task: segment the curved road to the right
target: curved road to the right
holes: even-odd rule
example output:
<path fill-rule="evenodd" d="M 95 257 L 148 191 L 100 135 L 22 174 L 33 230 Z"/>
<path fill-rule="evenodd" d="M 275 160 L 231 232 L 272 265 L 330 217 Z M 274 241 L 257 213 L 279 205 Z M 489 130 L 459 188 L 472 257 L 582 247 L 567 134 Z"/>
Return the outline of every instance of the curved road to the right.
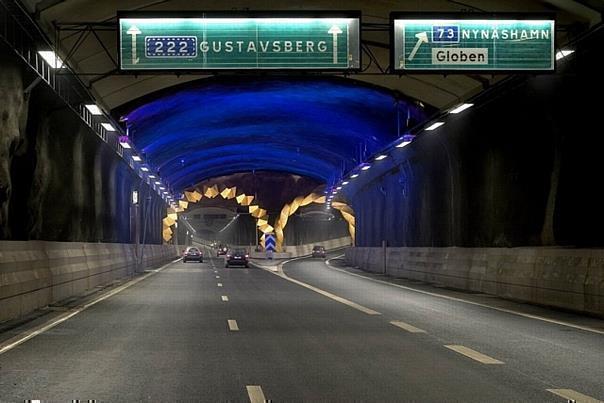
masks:
<path fill-rule="evenodd" d="M 372 318 L 399 332 L 400 344 L 406 351 L 396 360 L 385 360 L 377 366 L 386 378 L 398 373 L 397 382 L 411 390 L 441 385 L 439 374 L 464 374 L 460 389 L 471 392 L 477 400 L 492 399 L 494 390 L 484 390 L 485 386 L 508 392 L 501 395 L 499 400 L 596 402 L 604 398 L 604 335 L 546 321 L 521 316 L 474 304 L 411 290 L 350 273 L 341 259 L 332 259 L 333 268 L 321 259 L 308 258 L 291 261 L 283 265 L 283 273 L 288 277 L 379 313 Z M 568 318 L 568 314 L 548 311 L 549 317 Z M 366 337 L 367 344 L 381 343 L 379 337 Z M 455 401 L 460 397 L 457 390 L 450 390 L 450 400 Z M 430 361 L 416 360 L 417 356 L 425 359 L 429 350 Z M 446 391 L 439 390 L 439 395 L 446 398 Z M 603 323 L 588 318 L 591 323 Z"/>

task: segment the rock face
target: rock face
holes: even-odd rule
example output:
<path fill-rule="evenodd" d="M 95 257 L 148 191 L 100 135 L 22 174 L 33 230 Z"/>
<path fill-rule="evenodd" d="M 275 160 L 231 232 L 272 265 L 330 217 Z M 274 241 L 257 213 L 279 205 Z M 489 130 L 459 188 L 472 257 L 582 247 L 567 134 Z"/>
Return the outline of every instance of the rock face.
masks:
<path fill-rule="evenodd" d="M 5 239 L 10 238 L 11 232 L 8 223 L 9 204 L 13 190 L 11 172 L 11 166 L 14 154 L 24 141 L 23 130 L 23 123 L 26 119 L 27 113 L 27 103 L 24 96 L 20 64 L 16 61 L 0 54 L 0 153 L 0 238 Z"/>
<path fill-rule="evenodd" d="M 577 246 L 604 246 L 604 193 L 600 190 L 604 166 L 602 155 L 604 144 L 601 123 L 601 102 L 596 101 L 604 92 L 604 79 L 600 73 L 604 57 L 600 49 L 604 34 L 600 33 L 592 37 L 578 48 L 575 57 L 560 63 L 557 74 L 519 77 L 493 96 L 480 98 L 474 107 L 457 116 L 449 115 L 443 127 L 419 137 L 414 144 L 398 154 L 396 167 L 357 190 L 353 198 L 353 207 L 356 213 L 357 245 L 378 247 L 384 239 L 391 246 L 427 247 L 434 246 L 495 247 L 568 245 Z"/>
<path fill-rule="evenodd" d="M 122 159 L 64 104 L 44 82 L 37 85 L 29 95 L 24 95 L 24 88 L 32 81 L 31 74 L 22 70 L 17 61 L 6 56 L 0 60 L 0 186 L 0 239 L 97 242 L 133 242 L 135 214 L 130 202 L 131 191 L 137 189 L 143 202 L 140 208 L 140 228 L 147 227 L 145 242 L 150 243 L 161 243 L 161 219 L 164 212 L 162 200 L 150 190 Z"/>

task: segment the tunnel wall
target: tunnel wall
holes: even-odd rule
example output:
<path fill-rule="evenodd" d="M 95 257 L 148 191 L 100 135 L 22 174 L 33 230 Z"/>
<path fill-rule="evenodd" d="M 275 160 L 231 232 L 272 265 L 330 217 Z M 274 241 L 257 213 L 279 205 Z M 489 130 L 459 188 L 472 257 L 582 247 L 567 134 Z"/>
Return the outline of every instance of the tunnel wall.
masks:
<path fill-rule="evenodd" d="M 386 248 L 373 248 L 356 247 L 347 249 L 346 254 L 347 262 L 371 272 L 425 282 L 456 289 L 485 293 L 515 300 L 592 314 L 604 317 L 604 250 L 553 248 L 425 248 L 418 247 Z"/>
<path fill-rule="evenodd" d="M 67 298 L 80 295 L 99 286 L 104 286 L 118 279 L 133 275 L 137 268 L 137 256 L 135 246 L 130 244 L 32 241 L 0 241 L 0 322 L 19 317 L 37 309 Z M 147 245 L 142 252 L 143 259 L 138 271 L 157 266 L 174 260 L 179 254 L 180 246 L 166 245 Z"/>
<path fill-rule="evenodd" d="M 580 43 L 575 54 L 560 63 L 556 74 L 518 76 L 490 93 L 477 99 L 474 107 L 458 115 L 448 115 L 444 126 L 432 132 L 425 132 L 410 146 L 395 151 L 393 156 L 376 164 L 348 185 L 347 195 L 352 202 L 356 217 L 356 246 L 377 247 L 384 241 L 394 247 L 446 247 L 451 246 L 486 247 L 551 246 L 604 247 L 604 195 L 598 182 L 604 171 L 604 160 L 601 156 L 604 145 L 601 121 L 601 96 L 604 92 L 604 54 L 600 45 L 604 40 L 604 29 L 600 31 Z"/>
<path fill-rule="evenodd" d="M 23 92 L 35 77 L 10 55 L 11 51 L 0 46 L 0 114 L 0 240 L 32 240 L 127 243 L 133 242 L 131 199 L 131 190 L 138 189 L 141 202 L 140 228 L 147 228 L 145 239 L 147 243 L 161 243 L 161 220 L 165 206 L 162 199 L 144 183 L 120 156 L 100 138 L 43 82 L 35 86 L 29 95 Z"/>

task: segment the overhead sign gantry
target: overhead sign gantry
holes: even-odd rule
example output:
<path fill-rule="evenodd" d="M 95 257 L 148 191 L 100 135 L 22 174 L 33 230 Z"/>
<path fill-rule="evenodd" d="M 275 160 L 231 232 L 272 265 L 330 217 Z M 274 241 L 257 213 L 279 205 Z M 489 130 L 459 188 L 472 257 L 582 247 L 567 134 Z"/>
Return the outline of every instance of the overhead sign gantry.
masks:
<path fill-rule="evenodd" d="M 358 70 L 360 66 L 360 14 L 352 12 L 318 12 L 310 14 L 277 13 L 273 16 L 257 13 L 247 15 L 218 13 L 206 13 L 195 15 L 168 16 L 164 13 L 118 13 L 120 69 L 124 71 L 151 70 L 341 70 Z"/>
<path fill-rule="evenodd" d="M 519 16 L 506 14 L 478 16 L 474 14 L 461 15 L 391 13 L 392 36 L 391 41 L 392 70 L 396 72 L 485 71 L 553 71 L 555 67 L 555 22 L 553 18 L 540 18 L 534 15 Z"/>

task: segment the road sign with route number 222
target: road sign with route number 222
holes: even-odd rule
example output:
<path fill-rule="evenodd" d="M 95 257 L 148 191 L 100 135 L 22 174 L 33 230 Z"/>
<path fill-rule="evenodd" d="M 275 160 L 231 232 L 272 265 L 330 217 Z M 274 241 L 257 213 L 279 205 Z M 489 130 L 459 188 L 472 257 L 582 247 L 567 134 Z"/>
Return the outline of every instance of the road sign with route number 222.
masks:
<path fill-rule="evenodd" d="M 126 17 L 119 16 L 119 44 L 120 68 L 125 71 L 146 70 L 206 70 L 287 69 L 351 70 L 360 68 L 360 17 L 310 17 L 257 18 L 191 17 L 174 18 Z"/>

